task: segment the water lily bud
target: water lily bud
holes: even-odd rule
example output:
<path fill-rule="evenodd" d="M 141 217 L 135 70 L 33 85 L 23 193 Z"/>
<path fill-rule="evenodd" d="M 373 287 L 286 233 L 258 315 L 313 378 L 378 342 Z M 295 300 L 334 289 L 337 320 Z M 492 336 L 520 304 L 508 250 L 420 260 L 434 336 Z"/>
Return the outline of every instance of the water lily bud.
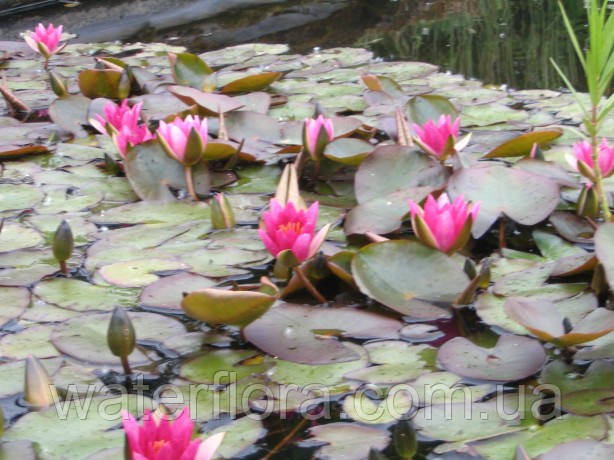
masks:
<path fill-rule="evenodd" d="M 116 307 L 113 312 L 109 325 L 107 336 L 107 341 L 109 348 L 114 355 L 122 358 L 130 355 L 135 348 L 136 340 L 135 331 L 133 325 L 124 308 L 120 307 Z"/>
<path fill-rule="evenodd" d="M 222 193 L 217 193 L 211 203 L 211 220 L 214 229 L 229 229 L 235 227 L 235 217 L 231 206 L 226 196 Z"/>
<path fill-rule="evenodd" d="M 55 94 L 59 97 L 64 97 L 68 95 L 68 93 L 65 79 L 58 73 L 53 71 L 49 71 L 50 84 L 52 89 Z"/>
<path fill-rule="evenodd" d="M 393 440 L 396 451 L 400 458 L 405 459 L 412 459 L 416 453 L 418 446 L 416 435 L 409 421 L 405 420 L 401 420 L 394 428 L 393 435 Z"/>
<path fill-rule="evenodd" d="M 38 359 L 30 355 L 26 360 L 24 397 L 26 402 L 32 406 L 38 408 L 44 408 L 49 406 L 59 399 L 57 391 L 44 367 L 41 364 Z"/>
<path fill-rule="evenodd" d="M 595 218 L 599 216 L 600 212 L 600 202 L 599 197 L 594 187 L 590 184 L 586 184 L 579 196 L 578 200 L 576 204 L 576 212 L 579 216 Z"/>
<path fill-rule="evenodd" d="M 326 145 L 334 139 L 334 129 L 332 120 L 319 115 L 316 119 L 305 119 L 303 130 L 303 145 L 307 152 L 314 161 L 319 161 L 323 154 Z"/>
<path fill-rule="evenodd" d="M 55 258 L 60 262 L 64 262 L 71 257 L 74 246 L 74 241 L 72 232 L 70 226 L 66 220 L 63 220 L 57 228 L 53 238 L 53 253 Z"/>
<path fill-rule="evenodd" d="M 127 70 L 124 70 L 121 75 L 119 82 L 118 81 L 117 95 L 119 99 L 124 99 L 130 97 L 131 85 L 131 79 L 129 74 Z"/>

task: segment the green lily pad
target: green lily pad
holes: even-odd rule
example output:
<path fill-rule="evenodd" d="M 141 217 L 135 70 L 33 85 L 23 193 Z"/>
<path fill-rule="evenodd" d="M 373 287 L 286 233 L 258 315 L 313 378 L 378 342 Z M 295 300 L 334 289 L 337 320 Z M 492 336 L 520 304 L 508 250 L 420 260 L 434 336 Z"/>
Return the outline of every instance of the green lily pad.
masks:
<path fill-rule="evenodd" d="M 371 244 L 358 251 L 352 262 L 352 273 L 357 284 L 362 292 L 389 307 L 403 314 L 422 319 L 433 319 L 449 317 L 448 311 L 422 301 L 453 302 L 469 283 L 469 279 L 463 270 L 463 258 L 458 256 L 451 257 L 416 242 L 398 240 Z"/>
<path fill-rule="evenodd" d="M 441 115 L 450 115 L 453 119 L 457 117 L 458 111 L 452 103 L 446 97 L 435 95 L 422 95 L 411 98 L 407 105 L 410 117 L 413 122 L 419 125 L 422 125 L 431 119 L 437 122 Z"/>
<path fill-rule="evenodd" d="M 72 458 L 84 458 L 104 448 L 119 447 L 124 443 L 125 433 L 120 429 L 112 429 L 121 423 L 121 410 L 128 410 L 138 416 L 142 415 L 143 406 L 151 408 L 151 401 L 146 397 L 143 404 L 137 403 L 137 395 L 124 395 L 92 398 L 87 405 L 72 403 L 64 408 L 65 412 L 61 417 L 55 406 L 42 411 L 32 412 L 19 419 L 4 435 L 6 441 L 27 440 L 34 442 L 37 446 L 37 458 L 44 460 L 49 460 L 61 458 L 69 451 Z M 128 403 L 124 407 L 123 399 Z"/>
<path fill-rule="evenodd" d="M 70 95 L 56 99 L 49 107 L 49 114 L 51 119 L 61 128 L 72 133 L 78 137 L 84 137 L 88 134 L 82 126 L 89 124 L 88 120 L 88 116 L 91 99 L 82 95 L 77 94 L 75 95 Z"/>
<path fill-rule="evenodd" d="M 0 253 L 8 251 L 12 251 L 27 248 L 36 247 L 44 242 L 42 235 L 32 228 L 16 223 L 9 222 L 4 224 L 0 233 Z"/>
<path fill-rule="evenodd" d="M 560 129 L 552 129 L 548 130 L 533 131 L 523 134 L 498 146 L 485 155 L 483 158 L 514 157 L 528 155 L 533 147 L 533 145 L 537 143 L 540 147 L 543 147 L 561 136 L 564 132 Z"/>
<path fill-rule="evenodd" d="M 13 334 L 7 334 L 0 338 L 0 356 L 12 359 L 24 359 L 31 355 L 37 358 L 52 358 L 58 356 L 60 352 L 50 343 L 50 339 L 53 329 L 50 325 L 32 325 L 21 331 Z"/>
<path fill-rule="evenodd" d="M 353 395 L 347 396 L 343 402 L 343 408 L 349 417 L 358 422 L 366 424 L 388 424 L 400 420 L 408 414 L 412 408 L 413 402 L 410 395 L 406 392 L 390 395 L 382 401 L 378 403 L 368 398 L 364 392 L 358 392 Z"/>
<path fill-rule="evenodd" d="M 503 434 L 517 432 L 525 429 L 524 423 L 531 421 L 530 412 L 523 408 L 523 398 L 516 394 L 497 395 L 504 401 L 490 400 L 486 402 L 472 403 L 469 407 L 464 403 L 458 403 L 434 405 L 419 409 L 413 419 L 413 423 L 419 434 L 437 440 L 441 440 L 449 442 L 478 440 L 491 438 Z M 505 414 L 501 414 L 501 407 L 505 407 Z M 532 399 L 527 396 L 527 400 Z"/>
<path fill-rule="evenodd" d="M 169 202 L 160 202 L 150 201 L 144 202 L 132 203 L 102 211 L 96 215 L 92 216 L 89 220 L 95 223 L 102 224 L 127 224 L 150 223 L 173 223 L 177 224 L 192 221 L 209 219 L 209 207 L 203 203 L 192 203 L 175 201 Z"/>
<path fill-rule="evenodd" d="M 375 149 L 372 145 L 362 140 L 353 138 L 341 138 L 335 140 L 327 145 L 324 152 L 324 156 L 336 162 L 352 166 L 357 166 Z"/>
<path fill-rule="evenodd" d="M 380 450 L 384 450 L 390 442 L 390 435 L 388 431 L 371 427 L 358 425 L 359 424 L 338 422 L 313 427 L 309 429 L 310 439 L 316 442 L 326 444 L 314 454 L 317 459 L 325 459 L 342 458 L 345 460 L 361 460 L 367 457 L 371 449 Z"/>
<path fill-rule="evenodd" d="M 44 195 L 39 188 L 23 184 L 22 185 L 0 184 L 0 196 L 2 196 L 2 200 L 0 203 L 0 212 L 6 212 L 4 211 L 26 209 L 34 206 L 41 201 Z"/>
<path fill-rule="evenodd" d="M 614 331 L 614 312 L 603 308 L 597 308 L 580 320 L 570 331 L 566 332 L 564 324 L 564 319 L 554 304 L 546 300 L 532 299 L 518 297 L 507 300 L 504 307 L 507 314 L 536 336 L 542 340 L 554 343 L 559 346 L 572 346 L 591 341 Z"/>
<path fill-rule="evenodd" d="M 595 234 L 595 251 L 599 260 L 604 268 L 607 279 L 611 289 L 614 284 L 614 235 L 614 223 L 609 222 L 599 226 L 599 228 Z"/>
<path fill-rule="evenodd" d="M 392 384 L 410 381 L 429 371 L 431 367 L 430 365 L 436 354 L 436 349 L 424 344 L 414 345 L 401 341 L 380 341 L 364 345 L 370 360 L 375 366 L 359 369 L 346 374 L 347 378 L 375 384 Z"/>
<path fill-rule="evenodd" d="M 211 93 L 205 93 L 196 89 L 184 86 L 169 86 L 167 89 L 180 100 L 189 105 L 193 105 L 195 104 L 204 109 L 208 114 L 213 115 L 220 113 L 224 113 L 236 110 L 242 107 L 243 104 L 229 96 Z"/>
<path fill-rule="evenodd" d="M 29 290 L 22 287 L 0 287 L 0 325 L 1 325 L 12 319 L 16 318 L 22 315 L 30 304 L 30 294 Z"/>
<path fill-rule="evenodd" d="M 134 260 L 126 262 L 119 262 L 114 264 L 106 265 L 100 268 L 99 273 L 105 281 L 113 285 L 121 287 L 144 287 L 156 282 L 159 278 L 157 273 L 166 271 L 185 270 L 189 268 L 188 265 L 176 260 L 156 258 L 149 258 L 147 259 Z"/>
<path fill-rule="evenodd" d="M 146 287 L 143 291 L 140 297 L 140 302 L 144 305 L 161 309 L 176 310 L 181 310 L 181 302 L 183 298 L 183 294 L 195 290 L 199 290 L 213 287 L 216 283 L 210 279 L 189 273 L 180 273 L 175 275 L 162 278 Z"/>
<path fill-rule="evenodd" d="M 235 291 L 209 288 L 188 293 L 181 302 L 182 308 L 190 317 L 213 324 L 227 324 L 244 326 L 263 315 L 276 301 L 276 297 L 257 291 Z"/>
<path fill-rule="evenodd" d="M 179 374 L 182 378 L 195 382 L 220 385 L 228 384 L 232 374 L 232 381 L 238 381 L 248 376 L 260 374 L 271 367 L 271 363 L 262 362 L 262 359 L 255 358 L 256 363 L 253 364 L 249 363 L 249 358 L 257 357 L 259 353 L 257 350 L 234 350 L 226 349 L 224 350 L 213 350 L 184 362 L 180 369 Z M 243 364 L 242 361 L 248 361 Z"/>
<path fill-rule="evenodd" d="M 44 281 L 36 285 L 33 291 L 34 295 L 47 302 L 70 310 L 82 312 L 91 311 L 111 311 L 116 306 L 133 307 L 136 303 L 136 297 L 137 293 L 133 290 L 112 288 L 94 285 L 81 280 L 66 278 L 58 278 Z"/>
<path fill-rule="evenodd" d="M 503 458 L 513 458 L 517 446 L 522 445 L 528 454 L 533 457 L 545 453 L 554 446 L 578 439 L 591 439 L 598 440 L 603 438 L 607 432 L 607 424 L 603 417 L 583 417 L 567 414 L 551 421 L 531 432 L 513 434 L 470 444 L 471 448 L 488 460 L 497 460 Z M 577 458 L 581 458 L 588 452 L 584 452 Z M 594 458 L 590 455 L 584 458 Z"/>
<path fill-rule="evenodd" d="M 84 96 L 91 98 L 98 98 L 121 99 L 127 97 L 129 92 L 129 81 L 124 83 L 126 73 L 115 70 L 105 69 L 88 69 L 80 71 L 78 79 L 79 88 Z M 125 87 L 128 82 L 128 88 Z"/>
<path fill-rule="evenodd" d="M 600 442 L 593 440 L 577 440 L 560 444 L 547 452 L 539 456 L 539 460 L 573 460 L 584 457 L 593 460 L 608 460 L 614 456 L 614 445 Z"/>
<path fill-rule="evenodd" d="M 220 89 L 223 94 L 235 93 L 259 91 L 268 87 L 274 82 L 282 77 L 282 72 L 263 72 L 265 73 L 254 74 L 229 82 Z"/>
<path fill-rule="evenodd" d="M 555 209 L 559 201 L 559 186 L 554 182 L 519 169 L 510 168 L 496 164 L 485 163 L 478 166 L 457 171 L 449 180 L 448 189 L 453 198 L 463 195 L 465 199 L 475 203 L 480 202 L 481 206 L 476 220 L 472 229 L 472 233 L 475 238 L 481 237 L 503 213 L 511 219 L 523 225 L 533 225 L 547 218 Z"/>
<path fill-rule="evenodd" d="M 345 345 L 355 351 L 360 357 L 360 359 L 341 363 L 319 364 L 315 365 L 307 364 L 302 364 L 289 361 L 279 360 L 274 360 L 275 366 L 266 374 L 270 379 L 278 383 L 292 385 L 297 385 L 302 388 L 311 385 L 317 385 L 331 387 L 339 384 L 344 381 L 344 376 L 353 371 L 366 367 L 368 363 L 368 359 L 367 354 L 363 348 L 355 344 L 349 343 Z"/>
<path fill-rule="evenodd" d="M 108 348 L 107 339 L 107 331 L 110 319 L 110 313 L 101 313 L 80 316 L 69 320 L 55 328 L 51 340 L 54 346 L 63 353 L 81 361 L 101 365 L 119 365 L 119 358 L 113 355 Z M 169 317 L 150 313 L 142 313 L 128 313 L 136 332 L 137 341 L 142 340 L 161 342 L 171 336 L 185 332 L 184 326 L 178 321 Z M 129 356 L 129 360 L 132 365 L 142 365 L 150 362 L 149 358 L 137 347 L 133 353 Z"/>
<path fill-rule="evenodd" d="M 267 431 L 260 420 L 256 420 L 250 417 L 241 417 L 227 424 L 221 426 L 212 431 L 200 437 L 203 439 L 219 433 L 225 433 L 222 443 L 214 455 L 212 459 L 229 459 L 243 457 L 242 452 L 246 451 L 252 447 L 259 439 L 266 435 Z"/>
<path fill-rule="evenodd" d="M 538 341 L 524 337 L 510 335 L 500 336 L 494 348 L 483 348 L 478 346 L 464 337 L 456 337 L 441 346 L 437 355 L 440 366 L 449 371 L 461 376 L 473 379 L 505 382 L 523 379 L 538 372 L 544 365 L 546 361 L 546 355 L 544 349 Z"/>
<path fill-rule="evenodd" d="M 398 338 L 398 331 L 402 324 L 393 319 L 365 311 L 348 308 L 321 308 L 281 303 L 275 306 L 261 317 L 247 326 L 243 331 L 245 338 L 258 348 L 283 360 L 306 364 L 323 364 L 352 361 L 359 357 L 357 353 L 331 336 L 320 337 L 319 331 L 337 329 L 341 336 L 360 338 L 382 338 L 391 339 Z"/>
<path fill-rule="evenodd" d="M 203 89 L 203 85 L 207 76 L 213 73 L 213 70 L 197 55 L 190 53 L 180 53 L 176 54 L 170 54 L 169 59 L 171 62 L 173 74 L 176 84 L 189 86 L 201 90 Z"/>
<path fill-rule="evenodd" d="M 445 170 L 436 162 L 409 147 L 395 146 L 377 147 L 361 164 L 355 176 L 355 193 L 359 205 L 349 212 L 346 219 L 345 230 L 347 234 L 371 232 L 382 234 L 389 233 L 399 228 L 403 217 L 409 213 L 408 199 L 420 202 L 430 193 L 444 185 L 446 177 Z"/>

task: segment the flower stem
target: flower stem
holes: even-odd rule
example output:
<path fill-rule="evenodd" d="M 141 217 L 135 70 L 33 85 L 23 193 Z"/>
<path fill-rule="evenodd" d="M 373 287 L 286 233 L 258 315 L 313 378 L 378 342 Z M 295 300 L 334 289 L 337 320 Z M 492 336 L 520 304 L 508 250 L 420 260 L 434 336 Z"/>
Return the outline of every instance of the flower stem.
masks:
<path fill-rule="evenodd" d="M 132 371 L 127 356 L 122 356 L 120 359 L 125 374 L 128 375 L 132 374 Z"/>
<path fill-rule="evenodd" d="M 591 133 L 592 157 L 593 161 L 593 168 L 595 175 L 595 185 L 597 193 L 601 202 L 604 221 L 608 222 L 612 220 L 612 215 L 609 208 L 609 203 L 603 185 L 603 180 L 601 168 L 599 162 L 599 151 L 597 127 L 598 123 L 598 106 L 592 106 L 592 118 L 591 122 L 592 126 Z"/>
<path fill-rule="evenodd" d="M 59 262 L 60 268 L 60 270 L 63 274 L 68 276 L 69 274 L 69 272 L 66 261 L 64 260 Z"/>
<path fill-rule="evenodd" d="M 318 302 L 323 304 L 327 302 L 326 299 L 322 295 L 306 276 L 300 265 L 294 268 L 294 270 L 305 287 L 314 297 Z"/>
<path fill-rule="evenodd" d="M 199 201 L 199 199 L 195 191 L 193 181 L 192 174 L 192 170 L 191 166 L 185 166 L 185 176 L 187 187 L 188 192 L 194 201 Z"/>

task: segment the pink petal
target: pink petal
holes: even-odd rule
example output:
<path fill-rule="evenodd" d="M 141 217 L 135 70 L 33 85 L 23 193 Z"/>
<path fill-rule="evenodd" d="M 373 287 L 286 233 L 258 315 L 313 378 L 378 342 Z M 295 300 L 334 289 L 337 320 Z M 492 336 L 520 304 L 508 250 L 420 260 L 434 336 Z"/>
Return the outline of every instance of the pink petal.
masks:
<path fill-rule="evenodd" d="M 215 452 L 221 444 L 226 433 L 219 433 L 208 438 L 204 440 L 201 444 L 199 448 L 196 456 L 193 460 L 210 460 L 213 456 Z"/>
<path fill-rule="evenodd" d="M 311 234 L 303 233 L 295 239 L 291 249 L 294 254 L 299 261 L 303 261 L 307 259 L 309 255 L 310 251 L 310 246 L 312 238 Z"/>

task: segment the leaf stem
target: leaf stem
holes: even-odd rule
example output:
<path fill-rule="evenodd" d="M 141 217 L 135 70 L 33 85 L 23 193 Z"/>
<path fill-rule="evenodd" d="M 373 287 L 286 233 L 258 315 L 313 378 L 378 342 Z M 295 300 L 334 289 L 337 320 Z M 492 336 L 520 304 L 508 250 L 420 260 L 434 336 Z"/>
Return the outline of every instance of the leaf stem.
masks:
<path fill-rule="evenodd" d="M 199 201 L 199 199 L 195 191 L 193 181 L 192 174 L 192 170 L 191 166 L 185 166 L 185 176 L 187 187 L 188 192 L 193 200 L 195 201 Z"/>
<path fill-rule="evenodd" d="M 268 460 L 274 456 L 286 444 L 301 430 L 308 421 L 308 418 L 303 418 L 277 445 L 262 459 L 264 460 Z"/>

